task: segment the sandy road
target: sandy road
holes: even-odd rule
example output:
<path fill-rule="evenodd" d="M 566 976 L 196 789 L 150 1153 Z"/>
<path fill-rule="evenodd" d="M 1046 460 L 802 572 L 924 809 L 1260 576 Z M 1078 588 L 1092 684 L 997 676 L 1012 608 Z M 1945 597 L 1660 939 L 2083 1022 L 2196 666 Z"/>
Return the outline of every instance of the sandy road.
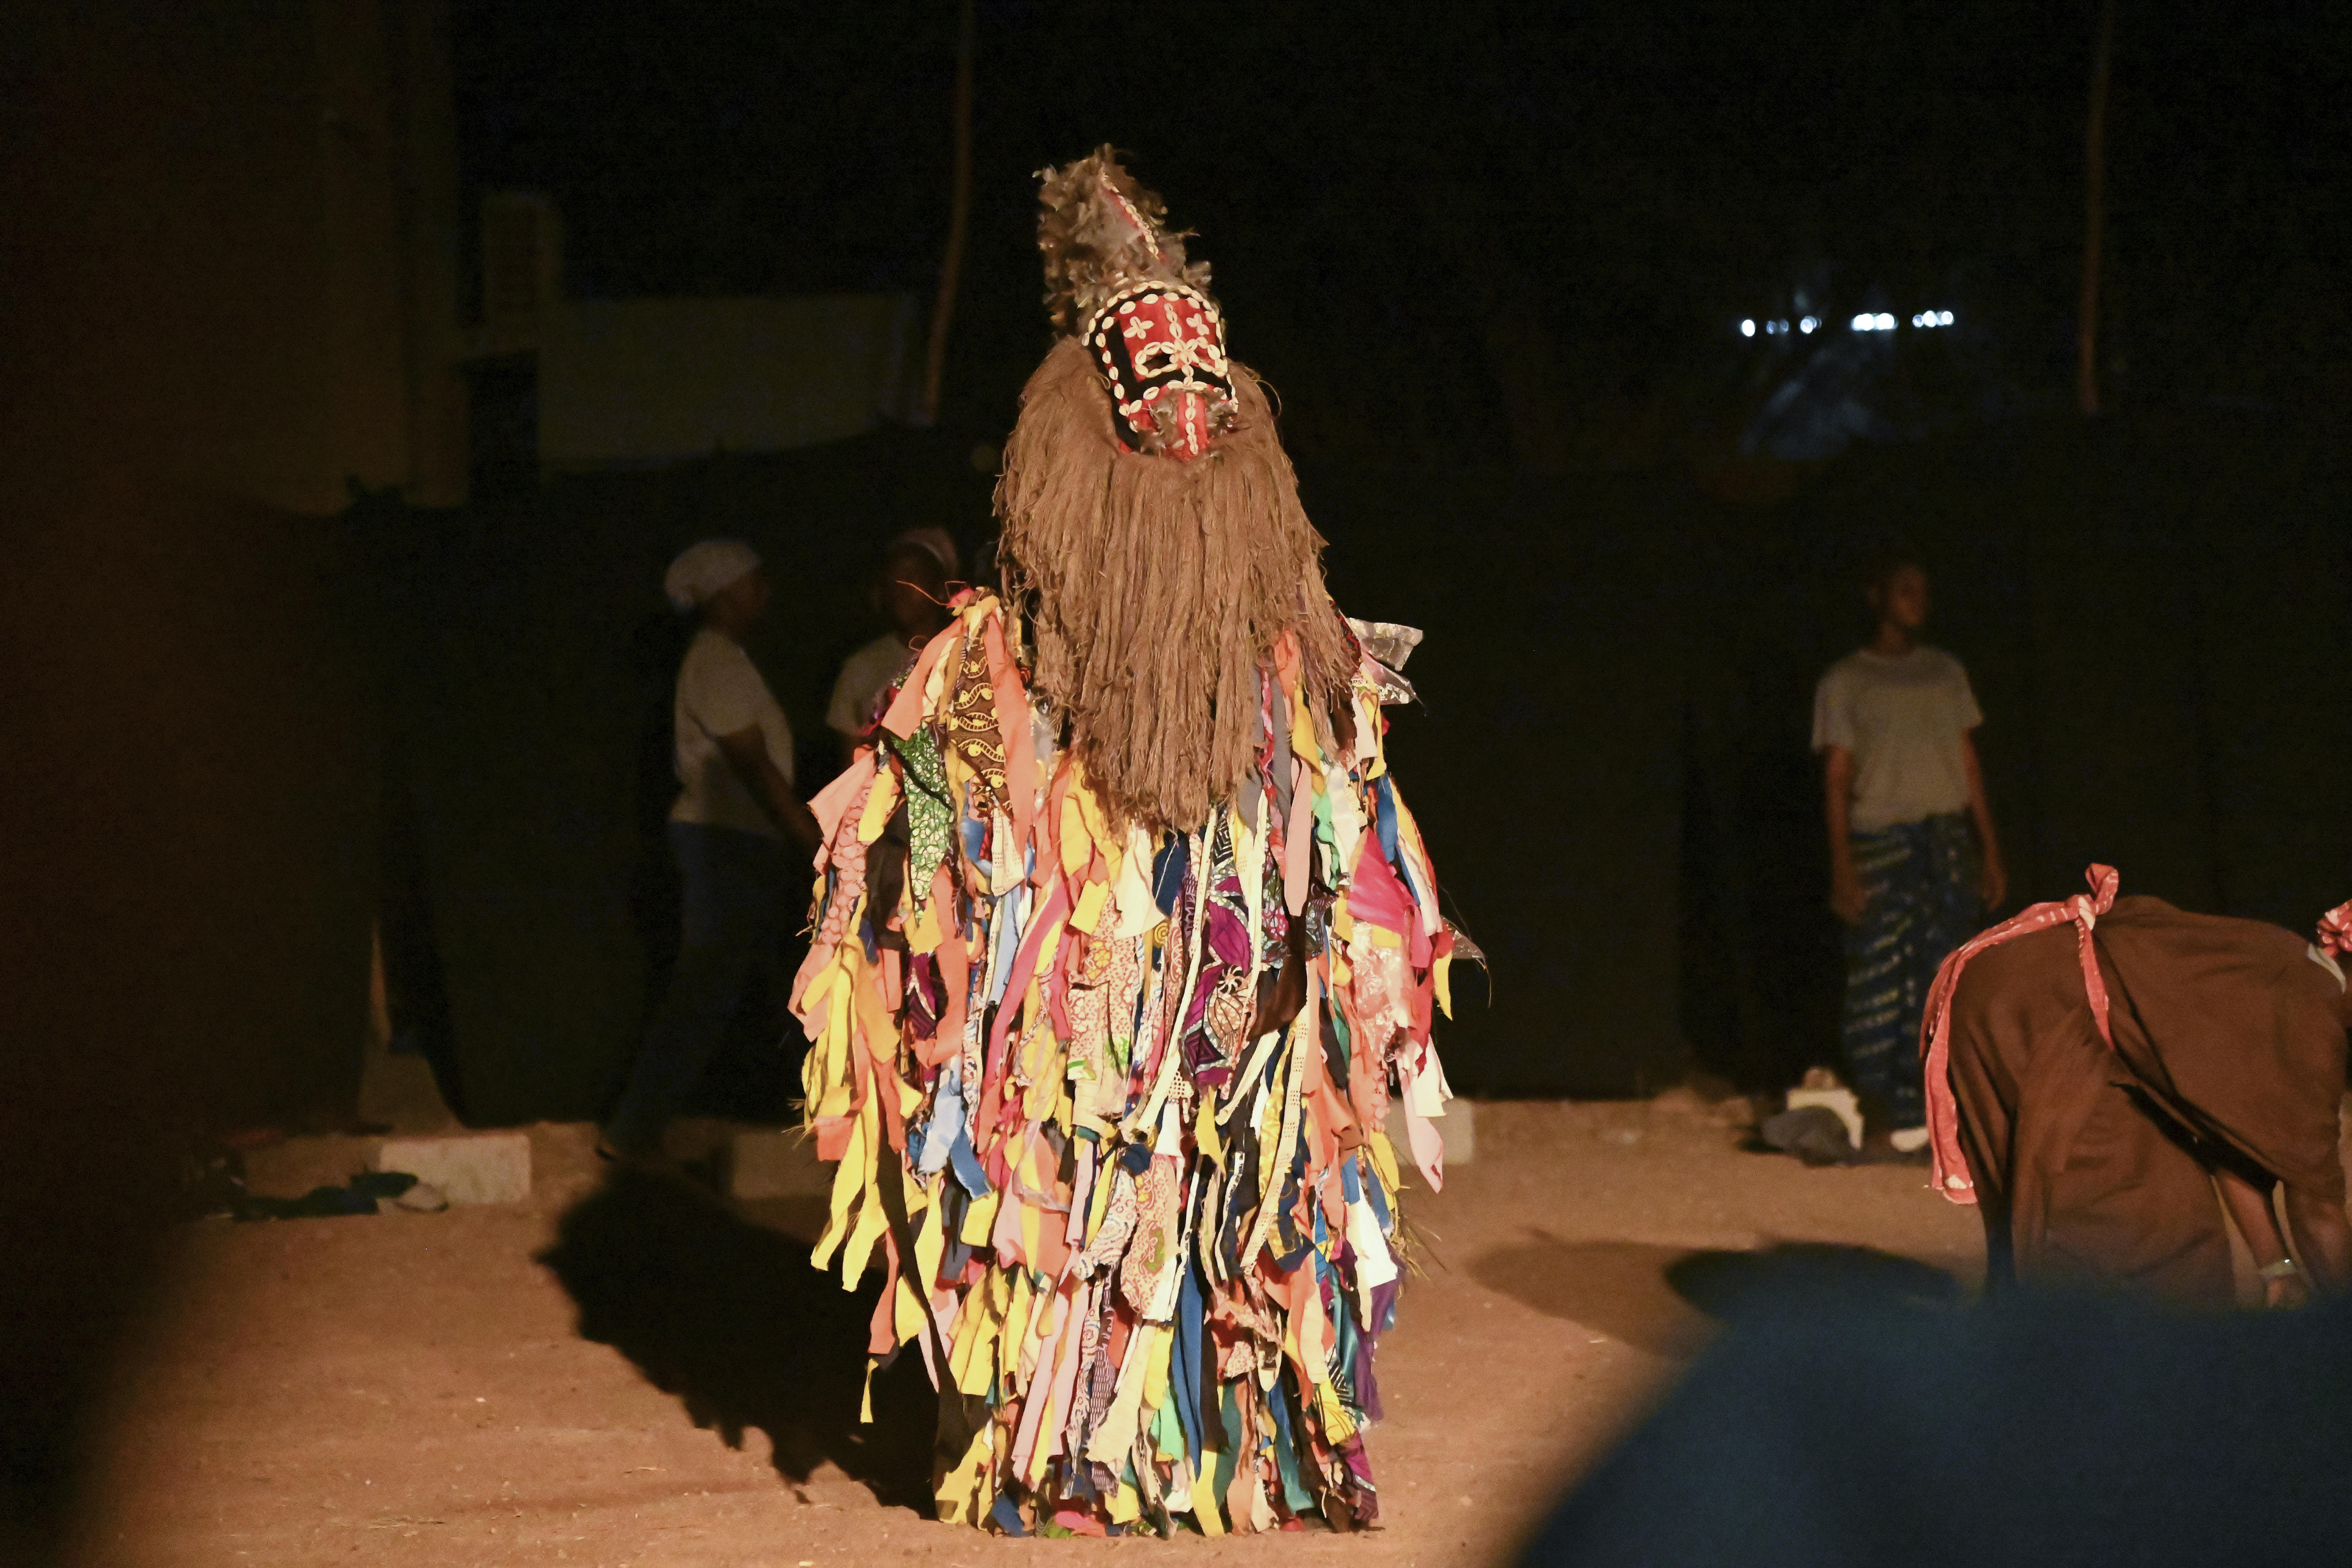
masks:
<path fill-rule="evenodd" d="M 1412 1283 L 1380 1362 L 1389 1415 L 1372 1439 L 1384 1527 L 1366 1535 L 1081 1542 L 1000 1541 L 932 1523 L 875 1495 L 920 1462 L 915 1420 L 888 1425 L 912 1391 L 883 1386 L 884 1430 L 860 1435 L 849 1426 L 865 1304 L 813 1280 L 787 1231 L 807 1229 L 808 1208 L 782 1203 L 732 1214 L 674 1190 L 599 1189 L 571 1129 L 540 1129 L 533 1203 L 425 1215 L 193 1226 L 121 1387 L 100 1450 L 80 1546 L 84 1563 L 210 1568 L 276 1563 L 631 1565 L 635 1568 L 752 1568 L 893 1561 L 977 1564 L 1106 1552 L 1185 1562 L 1436 1565 L 1501 1562 L 1569 1478 L 1601 1451 L 1706 1339 L 1711 1325 L 1669 1285 L 1666 1269 L 1695 1253 L 1813 1240 L 1896 1253 L 1973 1279 L 1982 1255 L 1973 1214 L 1938 1202 L 1913 1168 L 1817 1171 L 1735 1148 L 1735 1134 L 1672 1104 L 1481 1106 L 1476 1161 L 1412 1201 L 1427 1276 Z M 568 1209 L 574 1217 L 555 1267 L 541 1262 Z"/>

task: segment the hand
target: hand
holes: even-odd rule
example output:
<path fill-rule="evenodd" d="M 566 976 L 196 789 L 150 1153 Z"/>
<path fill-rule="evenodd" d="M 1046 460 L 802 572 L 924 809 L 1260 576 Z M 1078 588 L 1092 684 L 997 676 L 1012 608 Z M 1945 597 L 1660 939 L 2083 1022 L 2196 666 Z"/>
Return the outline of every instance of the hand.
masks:
<path fill-rule="evenodd" d="M 1832 867 L 1830 905 L 1839 919 L 1850 927 L 1860 924 L 1868 901 L 1867 896 L 1858 872 L 1851 863 L 1840 863 Z"/>
<path fill-rule="evenodd" d="M 1981 871 L 1980 889 L 1983 904 L 1988 911 L 1998 910 L 2005 901 L 2008 889 L 2005 868 L 1997 851 L 1984 856 Z"/>
<path fill-rule="evenodd" d="M 2293 1310 L 2306 1306 L 2311 1299 L 2310 1289 L 2299 1274 L 2264 1280 L 2264 1305 L 2267 1310 Z"/>

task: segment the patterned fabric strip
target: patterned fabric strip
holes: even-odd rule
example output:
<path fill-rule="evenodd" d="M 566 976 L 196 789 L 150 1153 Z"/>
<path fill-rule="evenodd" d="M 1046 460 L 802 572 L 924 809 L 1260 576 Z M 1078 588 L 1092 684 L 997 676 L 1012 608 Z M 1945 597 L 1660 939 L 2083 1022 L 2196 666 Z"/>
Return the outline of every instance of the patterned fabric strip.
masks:
<path fill-rule="evenodd" d="M 1006 798 L 1005 755 L 993 689 L 984 646 L 977 634 L 966 638 L 964 656 L 955 674 L 945 721 L 946 739 L 980 779 L 978 807 L 983 813 L 1000 806 Z"/>
<path fill-rule="evenodd" d="M 905 742 L 892 742 L 892 748 L 904 767 L 908 787 L 905 795 L 909 819 L 909 887 L 918 889 L 928 889 L 940 863 L 947 858 L 954 827 L 954 810 L 949 797 L 945 765 L 934 731 L 927 726 Z"/>

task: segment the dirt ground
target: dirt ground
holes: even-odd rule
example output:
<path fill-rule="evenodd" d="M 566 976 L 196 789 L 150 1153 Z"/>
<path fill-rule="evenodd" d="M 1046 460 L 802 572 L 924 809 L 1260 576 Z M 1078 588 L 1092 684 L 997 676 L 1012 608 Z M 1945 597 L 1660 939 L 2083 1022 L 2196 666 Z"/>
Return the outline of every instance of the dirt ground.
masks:
<path fill-rule="evenodd" d="M 929 1437 L 919 1391 L 895 1371 L 877 1383 L 877 1428 L 855 1429 L 858 1343 L 869 1303 L 814 1277 L 799 1242 L 815 1216 L 806 1201 L 726 1207 L 670 1183 L 600 1184 L 580 1129 L 536 1130 L 532 1202 L 415 1215 L 194 1226 L 107 1422 L 79 1542 L 81 1563 L 222 1568 L 263 1563 L 599 1564 L 639 1568 L 761 1568 L 899 1560 L 966 1564 L 1160 1553 L 1169 1561 L 1431 1565 L 1502 1562 L 1567 1484 L 1667 1385 L 1713 1326 L 1669 1281 L 1783 1241 L 1832 1243 L 1898 1255 L 1975 1284 L 1982 1249 L 1974 1213 L 1938 1201 L 1916 1167 L 1810 1170 L 1787 1158 L 1747 1152 L 1693 1100 L 1650 1104 L 1479 1106 L 1475 1160 L 1408 1201 L 1427 1277 L 1412 1280 L 1380 1360 L 1389 1416 L 1371 1438 L 1384 1514 L 1376 1532 L 1223 1540 L 1006 1541 L 928 1521 L 900 1501 Z"/>

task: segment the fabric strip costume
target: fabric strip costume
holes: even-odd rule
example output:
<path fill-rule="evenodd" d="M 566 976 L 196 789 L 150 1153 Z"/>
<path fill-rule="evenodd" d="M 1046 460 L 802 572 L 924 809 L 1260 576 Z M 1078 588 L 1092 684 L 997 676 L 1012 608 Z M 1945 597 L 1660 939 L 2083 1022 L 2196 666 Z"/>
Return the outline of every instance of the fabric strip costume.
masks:
<path fill-rule="evenodd" d="M 1345 1530 L 1380 1515 L 1364 1434 L 1381 1413 L 1372 1347 L 1392 1320 L 1408 1258 L 1401 1206 L 1407 1162 L 1439 1185 L 1446 1081 L 1429 1038 L 1454 956 L 1475 956 L 1441 916 L 1431 859 L 1383 757 L 1381 703 L 1411 691 L 1395 671 L 1419 634 L 1345 621 L 1323 587 L 1319 551 L 1256 377 L 1225 357 L 1223 318 L 1162 211 L 1108 150 L 1045 176 L 1041 239 L 1058 341 L 1027 387 L 997 495 L 1004 595 L 964 590 L 845 773 L 811 803 L 823 829 L 814 942 L 793 997 L 813 1045 L 804 1068 L 807 1116 L 822 1158 L 838 1163 L 816 1261 L 852 1286 L 871 1268 L 886 1278 L 868 1347 L 876 1363 L 912 1344 L 942 1393 L 935 1479 L 941 1518 L 1010 1531 L 1263 1531 L 1312 1515 Z M 1410 1131 L 1402 1158 L 1382 1130 L 1393 1098 Z"/>

